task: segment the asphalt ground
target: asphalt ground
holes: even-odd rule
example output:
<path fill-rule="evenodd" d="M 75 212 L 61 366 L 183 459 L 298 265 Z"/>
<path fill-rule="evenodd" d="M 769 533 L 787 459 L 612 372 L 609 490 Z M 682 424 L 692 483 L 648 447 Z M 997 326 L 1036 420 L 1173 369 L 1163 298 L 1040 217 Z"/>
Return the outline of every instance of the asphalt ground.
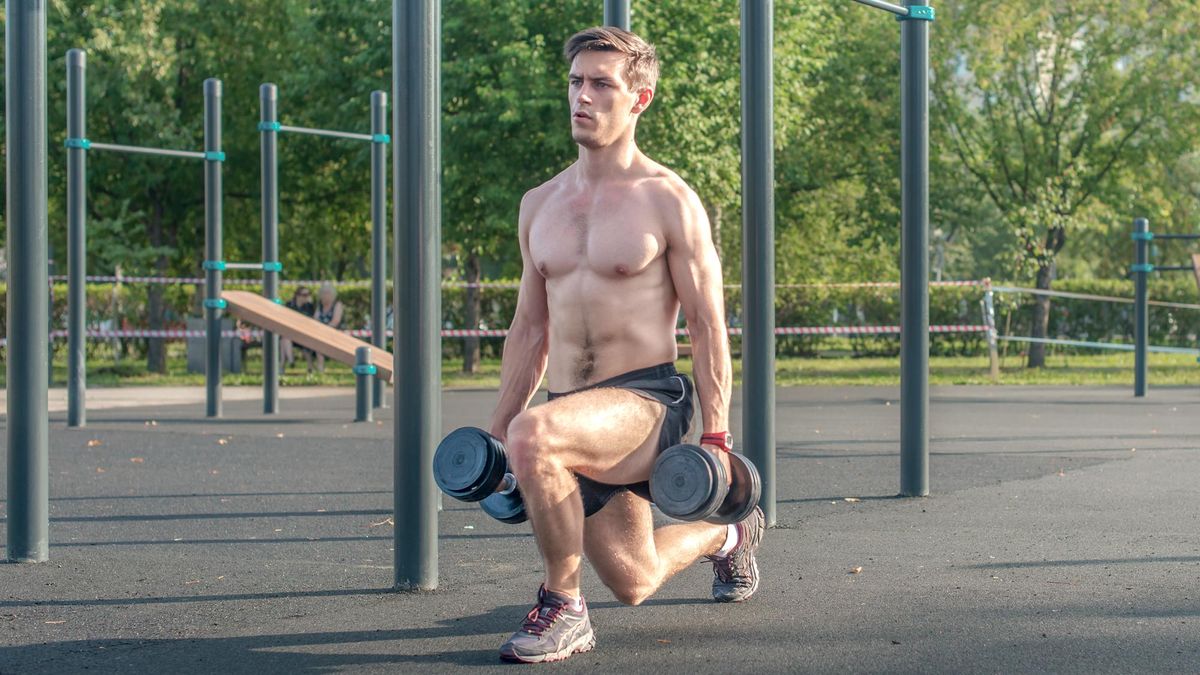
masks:
<path fill-rule="evenodd" d="M 544 670 L 680 673 L 771 672 L 1198 672 L 1200 656 L 1200 391 L 1161 388 L 1139 402 L 1125 388 L 935 387 L 931 401 L 931 498 L 897 499 L 899 402 L 895 388 L 791 388 L 778 391 L 778 526 L 768 532 L 760 555 L 762 589 L 746 604 L 720 606 L 709 601 L 710 565 L 696 564 L 673 579 L 645 606 L 624 607 L 586 571 L 584 588 L 598 636 L 597 649 Z M 530 529 L 491 521 L 475 506 L 448 501 L 440 519 L 440 590 L 430 593 L 392 592 L 391 410 L 382 411 L 379 424 L 352 424 L 353 396 L 287 400 L 282 415 L 265 419 L 256 401 L 229 402 L 222 421 L 205 421 L 199 404 L 90 411 L 87 429 L 69 430 L 62 413 L 51 414 L 52 561 L 36 565 L 0 565 L 0 672 L 286 673 L 451 671 L 501 668 L 495 651 L 528 611 L 541 576 Z M 496 394 L 458 391 L 444 394 L 445 429 L 485 422 Z"/>

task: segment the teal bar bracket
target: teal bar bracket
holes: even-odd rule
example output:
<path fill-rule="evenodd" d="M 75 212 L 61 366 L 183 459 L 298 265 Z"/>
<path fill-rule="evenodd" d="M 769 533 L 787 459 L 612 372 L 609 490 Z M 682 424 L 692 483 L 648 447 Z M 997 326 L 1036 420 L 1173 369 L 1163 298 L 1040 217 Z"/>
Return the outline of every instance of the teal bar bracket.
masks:
<path fill-rule="evenodd" d="M 897 21 L 912 20 L 922 20 L 931 22 L 935 20 L 935 11 L 932 6 L 920 5 L 912 5 L 908 7 L 910 13 L 906 16 L 897 16 Z"/>
<path fill-rule="evenodd" d="M 267 261 L 262 264 L 264 271 L 271 272 L 282 272 L 283 267 L 281 262 L 273 261 Z"/>
<path fill-rule="evenodd" d="M 65 147 L 73 149 L 79 149 L 88 150 L 91 146 L 91 141 L 86 138 L 67 138 L 64 143 Z"/>
<path fill-rule="evenodd" d="M 1154 233 L 1149 231 L 1145 232 L 1136 232 L 1132 233 L 1132 239 L 1136 241 L 1140 240 L 1145 241 L 1150 241 L 1154 239 Z"/>
<path fill-rule="evenodd" d="M 373 375 L 377 374 L 377 366 L 370 364 L 365 365 L 357 365 L 353 366 L 353 372 L 357 375 Z"/>
<path fill-rule="evenodd" d="M 204 151 L 204 160 L 209 161 L 224 162 L 226 159 L 226 154 L 222 151 Z"/>
<path fill-rule="evenodd" d="M 1131 265 L 1130 270 L 1132 272 L 1152 272 L 1155 270 L 1155 266 L 1150 263 L 1145 263 L 1143 264 L 1135 264 Z"/>
<path fill-rule="evenodd" d="M 260 132 L 280 132 L 282 125 L 278 122 L 259 122 L 257 127 Z"/>
<path fill-rule="evenodd" d="M 373 134 L 371 140 L 374 143 L 384 144 L 388 144 L 391 142 L 391 138 L 389 134 Z"/>
<path fill-rule="evenodd" d="M 205 271 L 224 271 L 227 267 L 227 263 L 224 261 L 213 261 L 205 260 L 202 266 Z"/>
<path fill-rule="evenodd" d="M 216 299 L 204 299 L 204 307 L 208 309 L 224 309 L 228 306 L 226 300 L 218 298 Z"/>

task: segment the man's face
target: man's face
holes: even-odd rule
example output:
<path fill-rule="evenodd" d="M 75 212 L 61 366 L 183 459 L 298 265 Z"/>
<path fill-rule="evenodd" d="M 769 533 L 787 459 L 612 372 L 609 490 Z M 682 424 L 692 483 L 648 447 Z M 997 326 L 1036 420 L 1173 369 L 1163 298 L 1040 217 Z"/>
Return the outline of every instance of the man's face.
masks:
<path fill-rule="evenodd" d="M 569 100 L 571 112 L 572 138 L 580 145 L 593 149 L 607 146 L 618 140 L 636 121 L 636 115 L 648 105 L 651 95 L 649 90 L 639 92 L 631 90 L 622 73 L 623 55 L 618 52 L 585 50 L 576 55 L 569 70 Z"/>

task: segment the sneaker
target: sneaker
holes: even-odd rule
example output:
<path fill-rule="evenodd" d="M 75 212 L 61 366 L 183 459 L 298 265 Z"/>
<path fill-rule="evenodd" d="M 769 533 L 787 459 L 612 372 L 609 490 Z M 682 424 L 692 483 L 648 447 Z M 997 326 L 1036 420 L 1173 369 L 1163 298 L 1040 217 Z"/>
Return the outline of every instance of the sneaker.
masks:
<path fill-rule="evenodd" d="M 712 598 L 718 602 L 741 602 L 752 596 L 759 586 L 759 574 L 756 558 L 756 552 L 762 540 L 765 529 L 765 517 L 761 509 L 756 507 L 752 513 L 743 520 L 736 524 L 739 536 L 739 542 L 727 556 L 705 556 L 713 563 L 714 575 L 712 586 Z"/>
<path fill-rule="evenodd" d="M 545 590 L 544 586 L 539 589 L 537 603 L 526 617 L 521 629 L 512 635 L 500 648 L 500 659 L 507 661 L 529 663 L 551 662 L 563 660 L 576 653 L 587 652 L 595 646 L 595 639 L 585 603 L 580 611 L 571 608 L 571 599 L 563 594 Z"/>

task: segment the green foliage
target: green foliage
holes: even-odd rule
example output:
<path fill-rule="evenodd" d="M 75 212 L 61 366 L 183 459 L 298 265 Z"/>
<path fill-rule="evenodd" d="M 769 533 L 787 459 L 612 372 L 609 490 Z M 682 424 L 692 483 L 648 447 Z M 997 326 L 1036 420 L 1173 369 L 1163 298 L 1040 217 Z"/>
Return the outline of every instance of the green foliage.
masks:
<path fill-rule="evenodd" d="M 939 29 L 934 31 L 933 119 L 941 165 L 957 163 L 989 199 L 1012 238 L 1009 246 L 1021 271 L 1051 270 L 1071 235 L 1109 220 L 1126 220 L 1149 212 L 1157 198 L 1169 202 L 1164 191 L 1150 189 L 1147 198 L 1138 198 L 1136 184 L 1150 184 L 1145 167 L 1169 167 L 1195 148 L 1198 109 L 1194 97 L 1186 96 L 1197 61 L 1193 30 L 1200 18 L 1200 6 L 1188 1 L 1110 3 L 1097 0 L 1065 3 L 1026 0 L 1004 3 L 957 2 L 939 6 Z"/>

